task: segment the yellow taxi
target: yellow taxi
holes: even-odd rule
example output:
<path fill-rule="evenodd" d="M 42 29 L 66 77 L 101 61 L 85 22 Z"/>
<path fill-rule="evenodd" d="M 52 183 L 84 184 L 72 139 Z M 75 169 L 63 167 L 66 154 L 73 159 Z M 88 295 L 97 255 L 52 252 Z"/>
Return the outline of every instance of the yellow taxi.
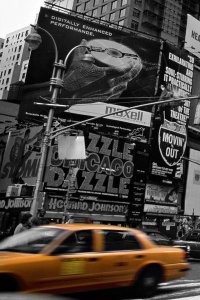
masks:
<path fill-rule="evenodd" d="M 150 296 L 154 294 L 159 283 L 177 279 L 184 276 L 189 268 L 184 250 L 178 248 L 167 246 L 159 246 L 153 243 L 146 234 L 139 230 L 123 227 L 95 224 L 56 224 L 36 227 L 8 238 L 0 243 L 0 292 L 7 292 L 21 291 L 23 293 L 45 293 L 62 294 L 102 289 L 122 287 L 134 287 L 141 296 L 146 297 Z"/>

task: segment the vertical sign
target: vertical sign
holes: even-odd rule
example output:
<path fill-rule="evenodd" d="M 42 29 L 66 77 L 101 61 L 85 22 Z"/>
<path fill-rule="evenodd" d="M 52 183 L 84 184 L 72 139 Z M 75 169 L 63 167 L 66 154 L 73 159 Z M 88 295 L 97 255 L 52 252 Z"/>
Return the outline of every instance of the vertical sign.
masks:
<path fill-rule="evenodd" d="M 151 175 L 156 176 L 163 181 L 172 181 L 175 176 L 177 166 L 180 162 L 185 151 L 187 138 L 187 127 L 189 119 L 190 107 L 190 100 L 184 100 L 179 102 L 172 102 L 170 105 L 165 103 L 159 107 L 160 122 L 155 122 L 154 139 L 153 143 L 152 162 Z M 163 55 L 161 69 L 160 85 L 163 89 L 160 99 L 164 101 L 170 99 L 176 99 L 186 97 L 191 94 L 193 76 L 194 58 L 184 51 L 174 47 L 165 43 L 163 51 Z"/>

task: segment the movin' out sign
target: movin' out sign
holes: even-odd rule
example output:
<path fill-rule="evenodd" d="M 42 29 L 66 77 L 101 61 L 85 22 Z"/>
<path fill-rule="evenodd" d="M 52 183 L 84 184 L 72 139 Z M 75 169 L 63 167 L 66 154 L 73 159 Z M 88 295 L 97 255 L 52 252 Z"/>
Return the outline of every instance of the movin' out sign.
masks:
<path fill-rule="evenodd" d="M 160 153 L 163 159 L 168 166 L 175 166 L 181 159 L 185 151 L 187 138 L 186 129 L 185 125 L 180 125 L 175 122 L 171 122 L 165 119 L 164 123 L 160 126 L 158 138 L 158 141 Z"/>

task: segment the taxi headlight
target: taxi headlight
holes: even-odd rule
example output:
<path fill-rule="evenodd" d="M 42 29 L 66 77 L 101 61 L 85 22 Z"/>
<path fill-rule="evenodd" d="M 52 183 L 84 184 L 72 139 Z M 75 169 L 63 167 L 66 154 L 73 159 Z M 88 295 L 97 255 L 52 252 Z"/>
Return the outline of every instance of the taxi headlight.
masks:
<path fill-rule="evenodd" d="M 191 248 L 189 245 L 187 245 L 186 250 L 188 252 L 190 252 Z"/>

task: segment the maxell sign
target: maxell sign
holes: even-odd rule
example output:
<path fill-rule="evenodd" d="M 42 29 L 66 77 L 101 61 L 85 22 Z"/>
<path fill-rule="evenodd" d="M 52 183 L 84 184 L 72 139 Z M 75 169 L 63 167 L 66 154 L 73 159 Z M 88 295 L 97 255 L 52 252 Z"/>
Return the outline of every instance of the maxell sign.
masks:
<path fill-rule="evenodd" d="M 66 112 L 84 115 L 91 116 L 101 116 L 108 114 L 112 114 L 105 118 L 123 122 L 150 127 L 151 117 L 151 113 L 144 111 L 133 109 L 126 111 L 122 111 L 121 113 L 121 110 L 126 108 L 127 107 L 110 104 L 107 104 L 99 102 L 95 103 L 82 105 L 75 105 L 69 108 Z"/>

